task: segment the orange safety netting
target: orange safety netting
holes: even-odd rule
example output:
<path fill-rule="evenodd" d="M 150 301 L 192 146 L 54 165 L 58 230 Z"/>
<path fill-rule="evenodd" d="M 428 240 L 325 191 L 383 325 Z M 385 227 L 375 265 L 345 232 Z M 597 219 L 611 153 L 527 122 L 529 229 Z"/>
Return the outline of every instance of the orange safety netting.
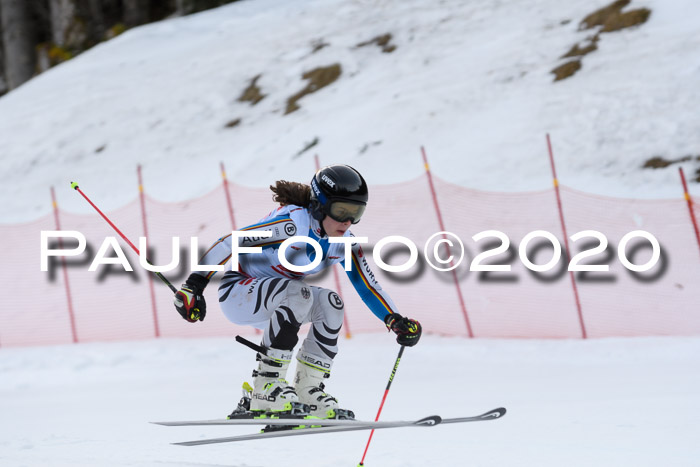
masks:
<path fill-rule="evenodd" d="M 401 313 L 421 321 L 426 332 L 452 336 L 468 336 L 467 319 L 475 337 L 580 338 L 585 330 L 588 337 L 670 335 L 700 335 L 700 252 L 685 200 L 640 200 L 600 197 L 561 187 L 561 195 L 568 236 L 584 230 L 597 230 L 608 236 L 609 249 L 589 259 L 590 264 L 609 264 L 610 272 L 575 273 L 581 313 L 577 305 L 564 254 L 559 263 L 549 272 L 535 273 L 527 269 L 518 256 L 518 247 L 525 234 L 537 229 L 552 232 L 565 245 L 554 190 L 523 193 L 497 193 L 472 190 L 435 179 L 435 188 L 446 230 L 458 235 L 466 247 L 465 259 L 456 271 L 464 305 L 460 303 L 453 273 L 433 271 L 422 256 L 426 240 L 440 229 L 426 175 L 400 184 L 371 187 L 369 207 L 361 223 L 352 227 L 355 235 L 369 237 L 368 253 L 383 236 L 400 235 L 411 239 L 419 249 L 419 263 L 405 273 L 387 273 L 379 269 L 368 255 L 380 284 L 391 294 Z M 6 273 L 14 278 L 5 294 L 5 304 L 0 310 L 0 346 L 28 345 L 152 338 L 158 333 L 163 337 L 252 335 L 253 330 L 228 323 L 219 310 L 215 283 L 207 289 L 208 315 L 203 323 L 187 324 L 172 307 L 172 292 L 156 277 L 140 268 L 137 255 L 119 238 L 134 272 L 126 273 L 118 266 L 101 266 L 96 273 L 87 270 L 105 236 L 119 237 L 97 214 L 77 215 L 60 211 L 61 230 L 78 230 L 88 239 L 88 252 L 66 260 L 74 320 L 72 327 L 61 259 L 50 258 L 50 272 L 40 272 L 40 231 L 56 229 L 53 215 L 25 224 L 0 226 L 0 257 Z M 145 197 L 145 206 L 152 263 L 160 265 L 170 263 L 172 237 L 180 236 L 182 251 L 179 269 L 165 274 L 177 288 L 188 275 L 190 237 L 198 237 L 200 251 L 233 229 L 223 186 L 200 198 L 178 203 L 166 203 Z M 627 232 L 644 229 L 655 236 L 663 248 L 659 263 L 648 272 L 632 273 L 618 261 L 618 242 Z M 230 189 L 237 228 L 252 224 L 274 208 L 269 190 L 231 185 Z M 353 333 L 385 331 L 384 326 L 362 303 L 342 270 L 338 267 L 348 326 Z M 511 249 L 483 263 L 512 265 L 511 272 L 469 272 L 469 266 L 476 255 L 501 243 L 494 238 L 473 242 L 472 236 L 484 230 L 500 230 L 510 238 Z M 143 234 L 142 212 L 138 199 L 107 215 L 135 245 Z M 644 264 L 652 254 L 648 241 L 638 239 L 627 246 L 627 256 L 634 264 Z M 529 257 L 536 265 L 548 262 L 553 248 L 540 240 L 530 243 Z M 402 264 L 408 257 L 407 249 L 386 247 L 383 258 L 392 264 Z M 328 271 L 308 282 L 336 290 L 334 276 Z M 573 254 L 598 244 L 590 238 L 569 243 Z M 155 316 L 148 280 L 155 281 Z"/>

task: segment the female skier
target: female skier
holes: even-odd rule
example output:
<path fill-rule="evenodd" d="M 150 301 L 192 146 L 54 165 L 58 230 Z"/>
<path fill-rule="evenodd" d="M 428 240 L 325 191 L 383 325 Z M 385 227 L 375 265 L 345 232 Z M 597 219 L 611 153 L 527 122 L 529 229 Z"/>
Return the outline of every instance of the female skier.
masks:
<path fill-rule="evenodd" d="M 364 179 L 356 170 L 346 165 L 332 165 L 317 171 L 309 185 L 278 180 L 272 187 L 273 199 L 281 205 L 259 222 L 240 230 L 245 231 L 270 231 L 270 237 L 250 236 L 237 239 L 240 247 L 262 247 L 262 254 L 240 254 L 238 271 L 229 270 L 223 275 L 218 291 L 221 307 L 227 319 L 239 325 L 249 325 L 262 330 L 262 351 L 257 354 L 258 367 L 253 372 L 254 383 L 250 396 L 250 413 L 306 413 L 321 418 L 333 418 L 348 412 L 339 408 L 337 400 L 326 392 L 323 382 L 330 374 L 333 360 L 338 351 L 338 337 L 343 321 L 343 302 L 337 293 L 331 290 L 306 284 L 303 279 L 337 263 L 345 266 L 345 246 L 341 243 L 329 243 L 329 237 L 352 237 L 349 226 L 359 222 L 368 201 L 368 190 Z M 352 268 L 347 273 L 354 287 L 367 306 L 396 335 L 398 344 L 412 346 L 418 342 L 422 331 L 419 322 L 401 316 L 389 296 L 377 283 L 358 243 L 352 245 Z M 320 244 L 324 256 L 319 265 L 304 273 L 289 270 L 282 265 L 278 257 L 279 246 L 285 240 L 296 235 L 307 236 Z M 193 272 L 175 295 L 175 308 L 189 323 L 203 320 L 207 312 L 203 292 L 214 272 Z M 232 256 L 232 235 L 218 240 L 203 257 L 199 264 L 210 265 L 225 265 Z M 300 242 L 291 244 L 289 262 L 297 266 L 310 265 L 316 257 L 316 251 L 308 244 Z M 297 369 L 293 388 L 285 379 L 301 324 L 311 323 L 310 329 L 297 354 Z"/>

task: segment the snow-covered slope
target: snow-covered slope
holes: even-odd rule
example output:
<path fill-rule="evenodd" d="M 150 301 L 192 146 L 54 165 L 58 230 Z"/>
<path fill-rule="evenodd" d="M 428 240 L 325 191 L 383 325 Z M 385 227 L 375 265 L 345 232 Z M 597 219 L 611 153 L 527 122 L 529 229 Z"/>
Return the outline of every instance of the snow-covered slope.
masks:
<path fill-rule="evenodd" d="M 88 211 L 82 200 L 69 192 L 68 181 L 77 180 L 108 210 L 136 197 L 135 164 L 143 163 L 147 192 L 161 200 L 181 200 L 205 193 L 220 182 L 218 162 L 225 161 L 230 181 L 262 187 L 279 178 L 307 181 L 314 169 L 313 154 L 318 154 L 322 163 L 344 162 L 358 167 L 371 184 L 385 184 L 417 177 L 423 170 L 418 147 L 425 145 L 435 174 L 450 181 L 483 190 L 514 191 L 550 188 L 551 184 L 544 133 L 551 132 L 561 183 L 591 192 L 628 197 L 676 197 L 682 195 L 676 165 L 660 170 L 640 169 L 644 161 L 655 155 L 671 159 L 700 154 L 700 37 L 697 33 L 699 4 L 690 0 L 633 0 L 627 9 L 647 7 L 653 12 L 644 25 L 602 35 L 596 51 L 582 58 L 583 68 L 573 77 L 554 83 L 551 70 L 562 63 L 561 55 L 594 32 L 578 30 L 584 16 L 609 3 L 605 0 L 434 1 L 412 0 L 248 0 L 195 15 L 136 28 L 40 76 L 0 99 L 0 223 L 29 220 L 50 212 L 48 185 L 57 185 L 60 206 L 73 211 Z M 284 116 L 287 99 L 305 87 L 304 72 L 338 63 L 342 71 L 337 81 L 301 99 L 297 111 Z M 266 97 L 255 106 L 237 99 L 258 74 L 257 85 Z M 379 45 L 356 46 L 390 32 L 394 51 L 386 54 Z M 681 164 L 691 175 L 700 163 L 694 159 Z M 305 152 L 297 154 L 316 139 L 319 143 Z M 238 118 L 241 123 L 230 129 L 226 125 Z"/>
<path fill-rule="evenodd" d="M 426 335 L 416 347 L 406 349 L 380 417 L 383 421 L 439 414 L 447 417 L 481 413 L 501 405 L 509 409 L 504 419 L 486 423 L 438 426 L 434 428 L 382 430 L 375 432 L 364 465 L 377 467 L 540 466 L 554 467 L 625 466 L 697 467 L 700 454 L 698 436 L 700 338 L 659 338 L 529 341 L 449 339 Z M 0 464 L 8 466 L 103 467 L 211 466 L 252 467 L 290 466 L 326 467 L 358 465 L 369 435 L 368 431 L 185 448 L 168 443 L 255 432 L 251 427 L 167 427 L 152 425 L 148 421 L 219 418 L 225 416 L 239 400 L 241 384 L 254 366 L 254 353 L 229 339 L 181 340 L 163 339 L 146 342 L 81 344 L 43 348 L 13 348 L 0 351 Z M 382 334 L 342 339 L 328 390 L 362 419 L 374 419 L 396 355 L 397 345 L 392 337 Z"/>

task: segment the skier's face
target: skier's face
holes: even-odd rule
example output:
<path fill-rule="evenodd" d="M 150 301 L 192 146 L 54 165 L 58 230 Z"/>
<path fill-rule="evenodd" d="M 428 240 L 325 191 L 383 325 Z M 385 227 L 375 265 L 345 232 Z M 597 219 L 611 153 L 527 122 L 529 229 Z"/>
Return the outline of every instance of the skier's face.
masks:
<path fill-rule="evenodd" d="M 350 226 L 351 222 L 350 220 L 343 222 L 339 222 L 334 220 L 329 216 L 325 216 L 322 222 L 323 227 L 326 233 L 330 237 L 342 237 Z"/>

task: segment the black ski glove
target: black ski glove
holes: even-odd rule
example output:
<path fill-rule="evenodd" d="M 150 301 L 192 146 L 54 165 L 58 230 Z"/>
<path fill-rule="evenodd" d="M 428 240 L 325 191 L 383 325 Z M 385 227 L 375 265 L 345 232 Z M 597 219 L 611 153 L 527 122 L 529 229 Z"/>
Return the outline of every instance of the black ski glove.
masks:
<path fill-rule="evenodd" d="M 422 327 L 418 321 L 401 316 L 397 312 L 389 315 L 385 318 L 385 323 L 388 329 L 397 335 L 397 343 L 406 346 L 413 346 L 418 343 L 422 332 Z"/>
<path fill-rule="evenodd" d="M 174 305 L 179 314 L 187 321 L 193 323 L 197 321 L 203 321 L 206 315 L 206 302 L 202 294 L 209 280 L 202 276 L 192 273 L 176 294 L 175 294 Z"/>

